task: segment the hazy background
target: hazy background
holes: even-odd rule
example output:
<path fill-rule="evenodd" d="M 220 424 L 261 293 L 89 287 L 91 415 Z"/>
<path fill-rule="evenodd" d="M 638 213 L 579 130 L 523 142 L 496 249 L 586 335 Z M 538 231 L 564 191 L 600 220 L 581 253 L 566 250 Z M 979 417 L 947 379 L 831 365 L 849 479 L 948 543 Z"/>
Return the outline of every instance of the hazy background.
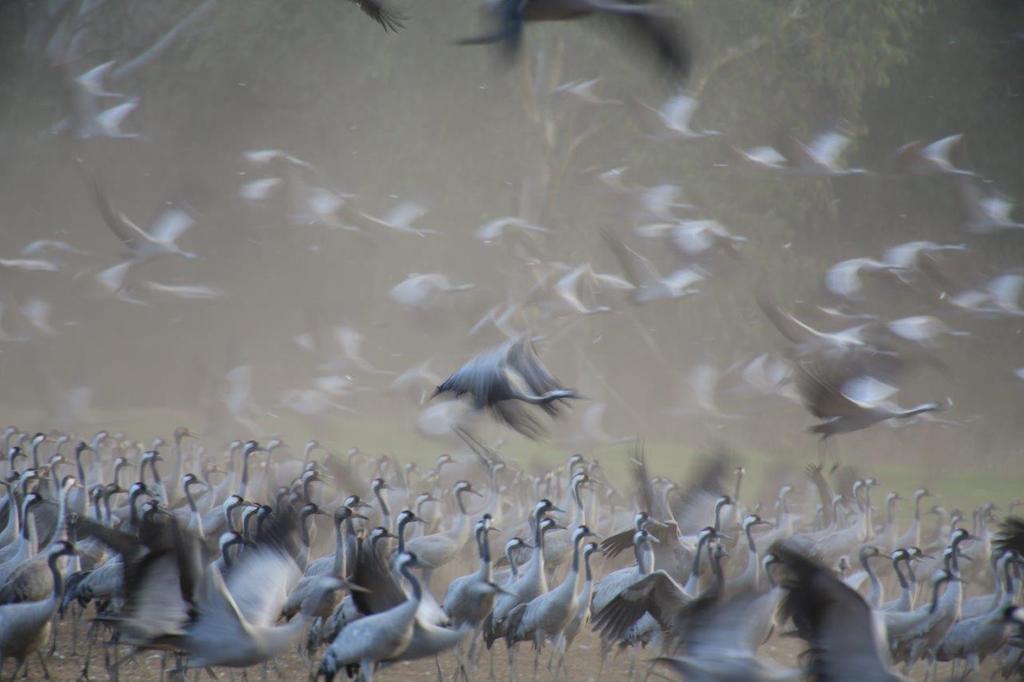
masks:
<path fill-rule="evenodd" d="M 165 433 L 180 419 L 212 437 L 246 436 L 223 409 L 224 375 L 234 367 L 250 364 L 259 429 L 384 449 L 412 430 L 416 403 L 384 392 L 391 376 L 352 374 L 360 389 L 341 402 L 353 409 L 303 418 L 278 405 L 282 391 L 308 385 L 319 361 L 290 340 L 309 331 L 330 347 L 330 328 L 345 321 L 367 337 L 362 354 L 377 367 L 397 372 L 428 357 L 442 375 L 499 339 L 495 335 L 467 338 L 466 331 L 489 307 L 524 294 L 533 279 L 505 248 L 476 242 L 472 231 L 490 218 L 520 214 L 553 230 L 543 243 L 546 258 L 618 272 L 598 233 L 604 227 L 635 243 L 626 214 L 595 182 L 597 173 L 623 165 L 627 184 L 680 184 L 686 198 L 748 240 L 743 265 L 714 275 L 701 296 L 579 319 L 538 320 L 546 363 L 563 382 L 609 405 L 605 430 L 690 449 L 721 441 L 748 451 L 813 453 L 815 438 L 801 431 L 809 422 L 800 406 L 780 400 L 731 406 L 742 418 L 676 417 L 668 410 L 686 402 L 685 377 L 698 362 L 724 369 L 783 344 L 754 304 L 754 291 L 769 292 L 787 309 L 827 302 L 820 278 L 830 264 L 915 239 L 966 242 L 961 209 L 950 178 L 885 175 L 831 180 L 749 174 L 730 168 L 719 144 L 666 145 L 646 140 L 625 106 L 592 106 L 548 95 L 562 81 L 599 77 L 602 97 L 660 104 L 669 92 L 652 70 L 592 21 L 527 27 L 524 61 L 504 71 L 490 50 L 450 44 L 479 30 L 478 10 L 470 0 L 411 1 L 395 6 L 409 15 L 404 31 L 388 35 L 344 0 L 224 0 L 159 58 L 116 87 L 142 99 L 124 127 L 142 134 L 134 140 L 72 140 L 50 130 L 67 112 L 64 74 L 45 57 L 38 34 L 47 2 L 0 1 L 0 257 L 13 257 L 32 239 L 59 238 L 90 252 L 59 273 L 14 273 L 1 281 L 5 329 L 18 330 L 16 307 L 32 296 L 50 301 L 56 335 L 0 344 L 0 411 L 26 429 L 53 425 L 75 386 L 94 390 L 88 415 L 70 415 L 64 428 L 140 427 Z M 900 144 L 964 132 L 965 163 L 1014 197 L 1024 196 L 1024 4 L 1016 0 L 958 1 L 881 0 L 726 2 L 675 2 L 695 43 L 697 58 L 692 87 L 703 103 L 696 121 L 743 147 L 770 144 L 785 132 L 806 140 L 840 122 L 854 134 L 848 163 L 884 173 Z M 901 394 L 901 402 L 951 397 L 957 427 L 922 425 L 899 431 L 884 426 L 844 439 L 842 451 L 883 459 L 898 450 L 934 462 L 967 455 L 997 469 L 1021 455 L 1024 384 L 1011 370 L 1024 365 L 1022 319 L 972 320 L 950 313 L 943 318 L 972 336 L 948 341 L 941 353 L 949 372 L 923 372 Z M 121 253 L 70 160 L 77 155 L 99 171 L 115 204 L 142 225 L 168 201 L 190 205 L 198 222 L 179 242 L 201 260 L 166 259 L 144 266 L 147 277 L 167 283 L 204 283 L 225 290 L 225 298 L 210 302 L 151 299 L 149 307 L 125 304 L 100 291 L 88 273 L 117 263 Z M 365 211 L 380 215 L 401 198 L 431 208 L 421 225 L 439 232 L 423 238 L 384 231 L 355 233 L 289 224 L 239 198 L 240 184 L 255 177 L 242 154 L 260 148 L 281 148 L 310 163 Z M 85 41 L 74 74 L 110 59 L 131 60 L 199 3 L 194 0 L 109 0 Z M 449 313 L 424 319 L 401 309 L 386 292 L 410 273 L 438 271 L 477 285 Z M 1024 232 L 970 237 L 975 284 L 1024 263 Z M 893 317 L 924 312 L 875 302 L 871 311 Z M 569 153 L 571 140 L 593 125 L 599 129 Z M 659 359 L 636 331 L 646 327 L 662 355 Z"/>

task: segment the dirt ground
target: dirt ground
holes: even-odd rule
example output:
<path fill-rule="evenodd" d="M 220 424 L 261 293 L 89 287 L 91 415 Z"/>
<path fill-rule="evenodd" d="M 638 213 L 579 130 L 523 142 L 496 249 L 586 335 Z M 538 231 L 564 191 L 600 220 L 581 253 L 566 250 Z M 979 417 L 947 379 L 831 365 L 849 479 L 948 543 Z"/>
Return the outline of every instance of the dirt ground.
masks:
<path fill-rule="evenodd" d="M 538 680 L 568 680 L 586 682 L 597 680 L 600 666 L 600 651 L 598 639 L 590 631 L 580 634 L 567 656 L 566 674 L 557 677 L 546 668 L 550 649 L 542 651 Z M 58 629 L 58 645 L 56 655 L 45 658 L 52 679 L 66 681 L 82 679 L 85 646 L 84 627 L 80 631 L 77 654 L 72 655 L 71 626 L 65 622 Z M 308 679 L 310 666 L 294 650 L 276 659 L 267 674 L 259 666 L 246 671 L 217 669 L 218 679 L 284 680 L 292 682 Z M 600 679 L 612 682 L 645 678 L 654 652 L 643 650 L 635 658 L 629 651 L 609 658 Z M 160 679 L 161 652 L 144 652 L 122 663 L 118 679 L 124 682 L 140 682 Z M 437 665 L 433 659 L 397 664 L 376 674 L 374 680 L 390 681 L 438 679 Z M 765 656 L 782 665 L 793 665 L 801 646 L 797 642 L 773 637 L 760 649 Z M 533 680 L 533 650 L 527 645 L 521 645 L 517 659 L 518 679 L 527 682 Z M 506 650 L 500 641 L 494 648 L 494 680 L 510 680 Z M 93 650 L 88 680 L 108 680 L 109 676 L 104 666 L 104 653 L 98 644 Z M 455 659 L 450 653 L 440 658 L 443 681 L 455 680 Z M 488 653 L 483 652 L 478 668 L 471 673 L 470 680 L 490 680 Z M 28 679 L 35 680 L 43 679 L 42 669 L 34 657 L 28 671 Z M 995 668 L 990 660 L 980 672 L 969 679 L 988 680 Z M 913 680 L 924 680 L 926 669 L 920 663 L 913 671 Z M 949 664 L 941 664 L 939 670 L 939 679 L 951 679 Z M 664 676 L 658 667 L 647 679 L 676 679 Z M 123 646 L 118 650 L 121 657 L 128 651 Z M 200 680 L 210 679 L 205 672 L 198 676 Z M 5 673 L 12 672 L 9 661 Z M 174 664 L 168 659 L 168 668 Z M 191 673 L 188 680 L 196 679 Z"/>

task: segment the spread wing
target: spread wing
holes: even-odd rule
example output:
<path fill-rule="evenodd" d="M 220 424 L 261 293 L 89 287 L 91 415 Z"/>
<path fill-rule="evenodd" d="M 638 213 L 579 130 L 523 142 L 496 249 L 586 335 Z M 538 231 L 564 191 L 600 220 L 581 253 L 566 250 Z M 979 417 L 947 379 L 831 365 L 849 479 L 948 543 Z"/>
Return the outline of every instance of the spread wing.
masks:
<path fill-rule="evenodd" d="M 626 246 L 625 244 L 609 231 L 603 231 L 602 235 L 609 248 L 618 261 L 626 277 L 635 288 L 649 287 L 659 276 L 650 261 Z"/>
<path fill-rule="evenodd" d="M 857 416 L 864 412 L 864 407 L 843 393 L 842 386 L 848 378 L 848 374 L 837 371 L 827 363 L 812 357 L 798 359 L 794 364 L 795 371 L 794 378 L 796 387 L 806 407 L 815 417 L 824 418 L 843 416 Z"/>
<path fill-rule="evenodd" d="M 782 602 L 782 612 L 792 619 L 798 635 L 809 644 L 809 677 L 821 680 L 887 679 L 888 669 L 880 649 L 871 609 L 860 595 L 837 579 L 830 570 L 786 545 L 776 545 L 772 551 L 788 569 L 789 575 L 785 581 L 786 593 Z"/>
<path fill-rule="evenodd" d="M 382 1 L 378 0 L 350 0 L 365 14 L 383 27 L 386 32 L 395 32 L 404 27 L 403 21 L 408 17 L 388 9 Z"/>
<path fill-rule="evenodd" d="M 121 212 L 114 208 L 105 189 L 96 174 L 88 174 L 87 177 L 91 185 L 94 200 L 107 226 L 122 243 L 130 249 L 134 250 L 140 247 L 147 238 L 144 232 Z"/>
<path fill-rule="evenodd" d="M 353 601 L 360 612 L 367 615 L 388 610 L 403 602 L 407 597 L 389 569 L 379 557 L 375 556 L 369 540 L 365 540 L 360 544 L 353 581 L 368 591 L 355 591 L 351 593 Z"/>
<path fill-rule="evenodd" d="M 237 565 L 233 567 L 225 584 L 239 611 L 247 623 L 254 626 L 271 627 L 277 620 L 289 594 L 301 576 L 297 566 L 291 557 L 275 548 L 262 548 L 245 552 Z"/>
<path fill-rule="evenodd" d="M 655 571 L 639 579 L 624 589 L 592 618 L 593 627 L 607 641 L 616 641 L 622 638 L 628 629 L 646 613 L 650 613 L 663 629 L 672 627 L 675 617 L 685 605 L 691 601 L 676 582 L 665 571 Z"/>
<path fill-rule="evenodd" d="M 194 221 L 190 215 L 180 208 L 172 208 L 161 213 L 151 228 L 150 235 L 152 240 L 166 244 L 173 244 L 187 229 L 193 225 Z"/>

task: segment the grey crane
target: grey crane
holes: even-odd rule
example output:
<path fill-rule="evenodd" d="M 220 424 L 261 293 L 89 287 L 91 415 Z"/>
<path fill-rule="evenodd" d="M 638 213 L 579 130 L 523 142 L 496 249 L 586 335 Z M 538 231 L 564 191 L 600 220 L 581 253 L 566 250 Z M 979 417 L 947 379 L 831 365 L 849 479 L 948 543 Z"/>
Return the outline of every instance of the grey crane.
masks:
<path fill-rule="evenodd" d="M 580 564 L 580 546 L 585 538 L 595 535 L 585 524 L 576 527 L 572 534 L 573 550 L 572 563 L 562 582 L 551 590 L 539 595 L 527 603 L 520 603 L 509 614 L 505 637 L 509 647 L 519 641 L 532 641 L 536 652 L 534 665 L 535 671 L 539 662 L 539 653 L 545 641 L 549 639 L 554 640 L 560 635 L 572 617 L 576 603 L 576 593 Z"/>
<path fill-rule="evenodd" d="M 6 581 L 18 567 L 36 551 L 36 537 L 34 526 L 28 515 L 36 505 L 43 501 L 42 496 L 35 492 L 26 494 L 21 505 L 21 532 L 15 544 L 16 550 L 0 567 L 0 584 Z"/>
<path fill-rule="evenodd" d="M 195 223 L 192 217 L 182 209 L 177 207 L 165 210 L 147 230 L 142 228 L 113 206 L 97 175 L 89 175 L 94 200 L 106 224 L 130 254 L 130 263 L 137 265 L 162 256 L 173 255 L 190 259 L 198 258 L 196 254 L 182 250 L 177 244 L 178 239 Z"/>
<path fill-rule="evenodd" d="M 956 167 L 950 157 L 954 150 L 958 148 L 964 136 L 961 132 L 940 139 L 929 143 L 922 141 L 913 141 L 902 146 L 896 151 L 897 160 L 909 172 L 919 175 L 933 175 L 940 174 L 973 177 L 975 173 Z"/>
<path fill-rule="evenodd" d="M 0 608 L 0 670 L 6 658 L 13 658 L 17 661 L 11 679 L 16 679 L 24 666 L 29 655 L 37 651 L 47 641 L 51 621 L 61 603 L 64 584 L 58 562 L 61 557 L 74 555 L 74 545 L 62 540 L 51 546 L 47 552 L 47 567 L 51 575 L 52 587 L 48 597 L 38 600 L 4 604 Z M 41 655 L 39 660 L 46 677 L 50 677 Z"/>
<path fill-rule="evenodd" d="M 811 414 L 824 421 L 810 427 L 809 431 L 819 434 L 823 440 L 835 435 L 861 430 L 890 419 L 907 419 L 924 413 L 942 410 L 945 404 L 934 401 L 926 402 L 910 408 L 904 408 L 873 395 L 875 388 L 889 390 L 884 384 L 868 377 L 850 374 L 850 367 L 830 362 L 820 356 L 806 358 L 795 363 L 795 375 L 796 387 L 806 407 Z"/>
<path fill-rule="evenodd" d="M 494 582 L 493 570 L 488 533 L 499 530 L 491 524 L 491 515 L 485 515 L 476 525 L 474 531 L 479 557 L 479 569 L 473 573 L 455 578 L 449 585 L 442 603 L 442 607 L 451 620 L 454 626 L 458 627 L 465 623 L 480 624 L 490 612 L 493 605 L 493 591 L 484 588 L 488 584 Z"/>
<path fill-rule="evenodd" d="M 1015 594 L 1014 563 L 1023 563 L 1015 553 L 1007 552 L 1009 558 L 1001 564 L 1004 573 L 999 576 L 1003 586 L 1000 598 L 987 613 L 957 621 L 946 631 L 936 653 L 938 661 L 955 661 L 962 658 L 966 663 L 968 668 L 967 674 L 975 672 L 983 661 L 1003 644 L 1007 639 L 1005 616 L 1007 609 L 1012 608 Z"/>
<path fill-rule="evenodd" d="M 395 658 L 403 653 L 412 640 L 416 615 L 423 592 L 419 581 L 411 570 L 418 563 L 414 554 L 403 553 L 398 558 L 396 564 L 398 570 L 411 586 L 411 596 L 390 609 L 361 618 L 351 623 L 342 630 L 326 651 L 319 670 L 328 682 L 341 670 L 358 668 L 364 680 L 372 680 L 374 666 L 381 661 Z"/>
<path fill-rule="evenodd" d="M 910 527 L 906 533 L 905 533 L 896 540 L 896 547 L 917 547 L 921 545 L 920 503 L 923 498 L 931 495 L 927 488 L 919 488 L 913 493 L 914 513 Z"/>
<path fill-rule="evenodd" d="M 540 422 L 524 408 L 522 404 L 537 405 L 550 416 L 558 416 L 560 402 L 580 398 L 576 391 L 562 387 L 541 362 L 530 339 L 524 335 L 475 356 L 438 386 L 432 397 L 450 392 L 457 397 L 468 394 L 475 409 L 487 409 L 500 422 L 531 438 L 536 438 L 544 432 Z"/>
<path fill-rule="evenodd" d="M 591 561 L 591 557 L 595 554 L 604 554 L 604 550 L 596 543 L 588 543 L 583 549 L 584 579 L 582 587 L 576 597 L 571 617 L 554 642 L 555 653 L 558 657 L 558 664 L 555 670 L 564 669 L 566 654 L 584 624 L 589 623 L 591 616 L 591 606 L 594 582 Z"/>
<path fill-rule="evenodd" d="M 748 544 L 748 557 L 747 564 L 742 573 L 729 581 L 729 589 L 739 592 L 751 590 L 757 593 L 760 589 L 760 580 L 761 566 L 755 539 L 752 532 L 754 527 L 761 525 L 772 526 L 770 522 L 763 520 L 758 514 L 751 514 L 743 519 L 742 528 Z"/>
<path fill-rule="evenodd" d="M 67 476 L 62 482 L 59 493 L 57 524 L 54 530 L 48 547 L 19 565 L 8 575 L 0 590 L 0 604 L 41 601 L 50 593 L 53 587 L 51 574 L 46 565 L 51 550 L 65 540 L 65 526 L 67 495 L 69 490 L 78 484 L 74 476 Z"/>
<path fill-rule="evenodd" d="M 914 594 L 909 581 L 900 568 L 900 563 L 905 562 L 910 571 L 911 556 L 908 550 L 901 548 L 891 553 L 890 557 L 895 575 L 900 586 L 900 597 L 885 603 L 878 607 L 881 611 L 909 612 L 913 607 Z"/>
<path fill-rule="evenodd" d="M 546 532 L 557 528 L 558 524 L 552 519 L 545 518 L 545 514 L 552 511 L 561 511 L 546 498 L 539 501 L 534 507 L 531 514 L 531 521 L 534 533 L 534 544 L 530 558 L 519 577 L 503 587 L 511 594 L 498 596 L 493 610 L 484 625 L 485 642 L 489 648 L 497 638 L 504 634 L 507 619 L 512 609 L 521 603 L 527 603 L 539 595 L 547 591 L 547 583 L 544 560 L 544 539 Z"/>
<path fill-rule="evenodd" d="M 598 610 L 595 599 L 593 625 L 605 641 L 619 641 L 625 636 L 628 630 L 646 614 L 650 614 L 662 630 L 670 631 L 675 629 L 677 619 L 683 610 L 699 596 L 694 578 L 700 558 L 701 546 L 720 536 L 710 527 L 701 532 L 701 543 L 698 547 L 693 571 L 686 587 L 681 586 L 664 571 L 654 570 L 640 577 L 622 589 L 615 597 Z M 722 579 L 720 559 L 725 550 L 713 554 L 711 563 L 717 582 L 712 591 L 722 590 Z"/>
<path fill-rule="evenodd" d="M 419 563 L 425 569 L 424 582 L 429 584 L 431 571 L 443 566 L 453 560 L 466 544 L 470 536 L 471 528 L 467 509 L 462 495 L 469 494 L 483 498 L 468 481 L 460 480 L 453 485 L 452 494 L 456 502 L 459 512 L 451 527 L 441 532 L 413 538 L 406 543 L 408 550 L 417 555 Z"/>
<path fill-rule="evenodd" d="M 282 609 L 282 615 L 286 618 L 290 618 L 299 612 L 305 602 L 321 585 L 320 577 L 327 575 L 345 579 L 351 576 L 346 560 L 345 549 L 345 535 L 343 529 L 345 522 L 352 518 L 367 518 L 342 504 L 336 511 L 333 517 L 335 529 L 335 551 L 330 555 L 322 557 L 308 563 L 302 578 L 291 591 Z M 336 605 L 336 600 L 331 598 L 336 592 L 331 591 L 324 594 L 326 598 L 316 611 L 317 617 L 328 618 Z"/>
<path fill-rule="evenodd" d="M 721 135 L 719 131 L 702 129 L 698 130 L 694 129 L 691 122 L 699 106 L 699 101 L 688 92 L 681 92 L 672 96 L 659 109 L 635 100 L 632 107 L 634 115 L 651 138 L 662 141 L 687 141 L 698 140 Z"/>

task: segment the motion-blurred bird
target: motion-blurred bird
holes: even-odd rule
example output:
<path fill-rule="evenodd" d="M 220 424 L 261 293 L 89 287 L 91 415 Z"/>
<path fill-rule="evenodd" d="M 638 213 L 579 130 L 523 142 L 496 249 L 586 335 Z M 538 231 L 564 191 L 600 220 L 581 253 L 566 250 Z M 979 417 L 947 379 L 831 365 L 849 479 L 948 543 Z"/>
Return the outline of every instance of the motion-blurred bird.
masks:
<path fill-rule="evenodd" d="M 529 338 L 522 336 L 475 356 L 438 386 L 432 397 L 449 392 L 458 397 L 468 394 L 475 409 L 487 409 L 500 422 L 531 438 L 538 438 L 544 432 L 541 423 L 524 408 L 522 404 L 537 405 L 552 417 L 558 415 L 560 402 L 581 397 L 576 391 L 562 387 L 541 362 Z"/>
<path fill-rule="evenodd" d="M 376 217 L 366 213 L 359 213 L 363 218 L 371 223 L 402 233 L 413 234 L 423 237 L 428 234 L 437 234 L 436 230 L 414 227 L 413 223 L 429 213 L 427 208 L 414 202 L 404 202 L 397 205 L 383 217 Z"/>
<path fill-rule="evenodd" d="M 1024 229 L 1024 222 L 1013 221 L 1012 214 L 1015 203 L 1005 196 L 995 191 L 983 193 L 978 180 L 973 177 L 961 177 L 959 184 L 960 194 L 966 217 L 965 227 L 971 231 L 981 233 L 989 233 L 1004 230 Z"/>
<path fill-rule="evenodd" d="M 699 293 L 694 286 L 704 280 L 704 276 L 695 270 L 688 268 L 681 268 L 664 277 L 655 269 L 654 264 L 631 249 L 610 232 L 604 231 L 603 235 L 606 243 L 619 262 L 627 279 L 636 288 L 632 295 L 632 300 L 639 304 L 660 300 L 681 298 Z"/>
<path fill-rule="evenodd" d="M 438 273 L 412 273 L 409 277 L 391 288 L 388 294 L 392 299 L 401 305 L 411 309 L 426 309 L 436 302 L 439 296 L 472 290 L 475 286 L 471 283 L 461 284 L 453 284 L 445 275 Z"/>
<path fill-rule="evenodd" d="M 355 5 L 365 14 L 373 20 L 382 26 L 385 32 L 396 32 L 400 29 L 404 28 L 404 22 L 407 18 L 405 15 L 388 8 L 386 4 L 380 0 L 349 0 Z"/>
<path fill-rule="evenodd" d="M 198 258 L 197 254 L 183 250 L 177 244 L 178 239 L 195 223 L 192 217 L 183 209 L 176 207 L 165 209 L 146 231 L 113 206 L 105 189 L 96 174 L 89 174 L 94 200 L 107 226 L 122 244 L 130 253 L 131 262 L 136 266 L 162 256 L 173 255 L 189 259 Z"/>
<path fill-rule="evenodd" d="M 692 58 L 689 42 L 668 15 L 663 6 L 652 3 L 592 0 L 500 0 L 489 8 L 497 28 L 486 34 L 457 42 L 464 45 L 501 43 L 506 59 L 514 59 L 520 51 L 524 26 L 527 22 L 571 20 L 593 15 L 605 17 L 616 22 L 618 28 L 631 37 L 636 45 L 653 53 L 660 64 L 676 82 L 684 82 L 692 67 Z"/>
<path fill-rule="evenodd" d="M 861 168 L 845 168 L 839 165 L 839 160 L 843 152 L 850 144 L 851 138 L 839 129 L 832 129 L 816 137 L 809 145 L 791 136 L 786 137 L 781 152 L 786 159 L 789 172 L 801 175 L 826 176 L 834 177 L 839 176 L 864 175 L 868 172 Z"/>
<path fill-rule="evenodd" d="M 691 122 L 699 106 L 699 101 L 688 93 L 682 92 L 670 98 L 658 109 L 637 100 L 633 100 L 633 112 L 641 127 L 652 139 L 663 141 L 693 141 L 721 135 L 720 131 L 704 129 L 697 130 L 692 127 Z"/>
<path fill-rule="evenodd" d="M 896 151 L 897 160 L 908 172 L 918 175 L 933 175 L 937 174 L 971 176 L 975 176 L 973 172 L 958 168 L 952 160 L 952 153 L 962 144 L 963 134 L 954 134 L 927 144 L 921 141 L 908 142 Z"/>
<path fill-rule="evenodd" d="M 827 568 L 804 556 L 784 543 L 779 543 L 770 550 L 788 570 L 784 585 L 786 592 L 781 605 L 782 611 L 795 624 L 797 636 L 807 642 L 806 671 L 813 680 L 841 682 L 896 682 L 905 679 L 889 670 L 883 636 L 869 606 L 858 593 L 845 585 Z"/>
<path fill-rule="evenodd" d="M 489 243 L 500 239 L 506 231 L 513 229 L 523 232 L 545 233 L 550 231 L 547 228 L 532 224 L 527 221 L 517 217 L 502 217 L 490 221 L 479 227 L 475 233 L 476 238 L 482 242 Z"/>

